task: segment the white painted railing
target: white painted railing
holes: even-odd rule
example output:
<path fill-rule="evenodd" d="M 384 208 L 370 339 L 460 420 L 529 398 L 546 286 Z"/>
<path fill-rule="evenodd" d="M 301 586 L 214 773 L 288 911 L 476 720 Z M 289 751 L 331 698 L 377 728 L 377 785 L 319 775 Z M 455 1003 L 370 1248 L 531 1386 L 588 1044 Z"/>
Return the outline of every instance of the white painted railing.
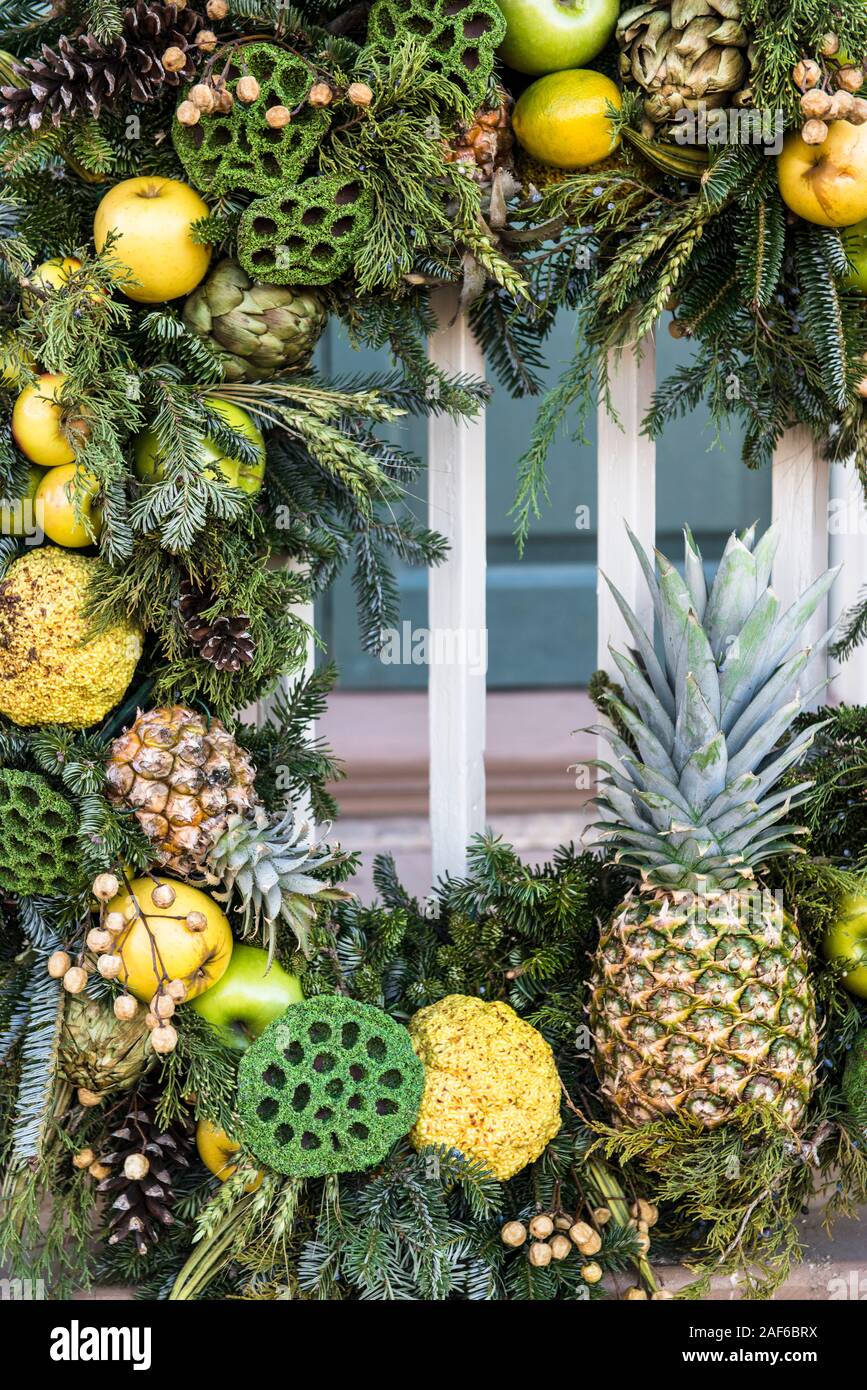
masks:
<path fill-rule="evenodd" d="M 867 515 L 861 486 L 851 466 L 829 465 L 816 454 L 808 430 L 795 428 L 785 434 L 772 468 L 772 516 L 784 529 L 772 581 L 784 602 L 789 602 L 830 564 L 843 566 L 825 608 L 816 614 L 809 635 L 817 638 L 853 604 L 867 584 Z M 597 499 L 598 565 L 652 630 L 652 611 L 645 584 L 624 527 L 625 520 L 648 551 L 655 542 L 655 448 L 639 430 L 655 386 L 655 351 L 650 341 L 640 351 L 626 350 L 612 365 L 612 402 L 619 424 L 600 406 L 597 430 Z M 449 559 L 429 572 L 429 627 L 431 634 L 480 634 L 486 632 L 486 566 L 485 419 L 458 423 L 444 416 L 431 418 L 428 433 L 428 523 L 450 541 Z M 470 662 L 452 661 L 429 665 L 430 801 L 433 883 L 444 873 L 461 874 L 465 869 L 467 843 L 485 824 L 485 677 Z M 463 316 L 456 317 L 456 296 L 445 290 L 434 297 L 440 328 L 430 341 L 430 358 L 445 370 L 484 376 L 484 360 Z M 830 675 L 829 702 L 867 702 L 867 643 L 843 666 L 820 654 L 808 669 L 808 689 Z M 623 649 L 629 635 L 607 585 L 597 584 L 598 666 L 613 672 L 608 644 Z M 298 612 L 313 627 L 312 604 Z M 311 640 L 307 666 L 314 661 Z"/>
<path fill-rule="evenodd" d="M 843 565 L 825 610 L 816 613 L 809 635 L 816 639 L 853 603 L 867 583 L 867 514 L 860 485 L 851 467 L 827 464 L 814 449 L 808 430 L 797 428 L 786 432 L 772 468 L 772 516 L 784 529 L 772 581 L 784 602 L 789 602 L 830 564 Z M 655 386 L 655 355 L 652 343 L 645 343 L 640 354 L 628 349 L 612 366 L 612 400 L 620 425 L 600 406 L 597 433 L 597 478 L 598 565 L 651 628 L 650 601 L 623 524 L 626 520 L 647 549 L 655 540 L 655 448 L 639 429 Z M 429 627 L 471 630 L 485 627 L 485 424 L 459 424 L 440 417 L 429 428 L 429 525 L 448 536 L 452 547 L 448 560 L 429 574 Z M 430 818 L 434 875 L 463 872 L 467 839 L 484 827 L 484 682 L 459 665 L 430 667 Z M 430 342 L 431 358 L 445 368 L 483 374 L 483 362 L 464 318 L 452 321 L 453 301 L 444 296 L 439 303 L 440 330 Z M 867 644 L 842 667 L 818 654 L 808 670 L 809 688 L 830 675 L 829 702 L 867 701 Z M 609 643 L 622 648 L 629 636 L 605 583 L 597 586 L 598 666 L 611 671 Z"/>

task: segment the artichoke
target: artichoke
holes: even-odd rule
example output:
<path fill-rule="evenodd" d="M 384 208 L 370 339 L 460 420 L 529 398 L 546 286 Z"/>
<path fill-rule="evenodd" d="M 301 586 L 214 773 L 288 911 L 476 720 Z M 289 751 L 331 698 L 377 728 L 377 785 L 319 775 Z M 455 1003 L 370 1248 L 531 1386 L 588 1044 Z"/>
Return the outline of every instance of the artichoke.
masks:
<path fill-rule="evenodd" d="M 644 105 L 645 114 L 655 125 L 672 120 L 683 107 L 696 111 L 702 104 L 710 109 L 724 106 L 727 99 L 743 87 L 749 70 L 749 35 L 741 21 L 739 0 L 670 0 L 666 3 L 644 3 L 625 10 L 618 21 L 616 33 L 621 50 L 620 71 L 622 79 L 647 93 Z"/>
<path fill-rule="evenodd" d="M 205 340 L 222 360 L 226 380 L 232 382 L 266 380 L 282 370 L 305 368 L 327 321 L 327 312 L 321 299 L 314 291 L 297 287 L 268 285 L 252 281 L 240 265 L 231 258 L 221 260 L 184 304 L 184 321 L 190 329 Z"/>
<path fill-rule="evenodd" d="M 71 996 L 66 999 L 59 1045 L 59 1066 L 67 1081 L 77 1088 L 85 1088 L 102 1097 L 132 1087 L 155 1056 L 149 1044 L 150 1035 L 145 1020 L 145 1011 L 140 1009 L 132 1020 L 125 1022 L 117 1020 L 109 1001 L 99 1001 L 83 996 Z"/>

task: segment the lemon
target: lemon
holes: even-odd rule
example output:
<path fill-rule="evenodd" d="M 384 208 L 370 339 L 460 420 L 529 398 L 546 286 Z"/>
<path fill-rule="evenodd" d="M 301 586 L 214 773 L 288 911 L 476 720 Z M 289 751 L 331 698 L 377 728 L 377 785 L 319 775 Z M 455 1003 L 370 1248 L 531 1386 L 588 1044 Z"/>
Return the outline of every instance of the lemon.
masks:
<path fill-rule="evenodd" d="M 518 142 L 533 158 L 562 169 L 578 169 L 594 165 L 608 157 L 619 143 L 619 137 L 615 138 L 607 108 L 609 104 L 619 110 L 621 103 L 620 92 L 614 83 L 604 75 L 589 69 L 573 69 L 548 74 L 530 85 L 519 98 L 513 113 L 513 127 Z"/>

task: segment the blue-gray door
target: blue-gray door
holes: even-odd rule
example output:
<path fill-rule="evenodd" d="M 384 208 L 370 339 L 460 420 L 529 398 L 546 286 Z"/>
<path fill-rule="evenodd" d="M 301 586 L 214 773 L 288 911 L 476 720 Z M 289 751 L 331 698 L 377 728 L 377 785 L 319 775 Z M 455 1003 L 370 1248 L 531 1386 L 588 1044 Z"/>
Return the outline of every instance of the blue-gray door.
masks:
<path fill-rule="evenodd" d="M 510 399 L 505 391 L 497 390 L 487 412 L 487 445 L 489 688 L 573 686 L 585 682 L 595 666 L 596 640 L 595 584 L 596 536 L 595 418 L 587 418 L 585 444 L 576 443 L 564 433 L 549 458 L 551 506 L 534 526 L 522 561 L 516 556 L 510 515 L 517 462 L 528 441 L 536 402 Z M 659 546 L 674 557 L 681 554 L 680 527 L 689 521 L 707 560 L 717 559 L 727 533 L 756 519 L 766 525 L 770 515 L 770 474 L 748 471 L 741 462 L 737 437 L 716 440 L 714 428 L 703 413 L 696 412 L 674 423 L 657 445 L 657 530 Z M 318 607 L 317 626 L 327 645 L 327 655 L 338 662 L 342 689 L 417 688 L 427 684 L 424 666 L 383 664 L 363 651 L 359 642 L 350 574 L 344 573 Z M 348 375 L 387 364 L 385 356 L 355 353 L 332 329 L 323 347 L 323 370 Z M 426 624 L 426 571 L 400 566 L 402 616 L 418 627 Z M 565 313 L 548 343 L 551 379 L 571 356 L 575 316 Z M 688 345 L 673 340 L 663 328 L 657 340 L 657 373 L 660 380 L 690 351 Z M 412 419 L 397 432 L 402 443 L 425 457 L 425 422 Z M 423 478 L 410 504 L 421 518 L 426 517 Z M 582 508 L 589 508 L 590 527 L 583 524 Z"/>

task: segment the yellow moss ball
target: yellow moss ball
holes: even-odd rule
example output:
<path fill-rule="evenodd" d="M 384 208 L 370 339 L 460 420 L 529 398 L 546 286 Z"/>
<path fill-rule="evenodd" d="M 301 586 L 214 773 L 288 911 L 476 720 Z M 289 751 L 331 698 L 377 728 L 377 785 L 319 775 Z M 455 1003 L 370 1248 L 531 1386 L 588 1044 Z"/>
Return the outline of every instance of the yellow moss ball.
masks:
<path fill-rule="evenodd" d="M 408 1025 L 414 1048 L 427 1072 L 420 1112 L 410 1138 L 417 1148 L 445 1145 L 486 1163 L 498 1179 L 507 1180 L 537 1158 L 560 1129 L 560 1085 L 551 1049 L 542 1036 L 503 1002 L 488 1003 L 475 997 L 452 995 L 418 1012 Z"/>
<path fill-rule="evenodd" d="M 128 686 L 142 651 L 142 633 L 131 624 L 119 624 L 84 642 L 89 628 L 83 614 L 89 580 L 101 560 L 46 546 L 30 550 L 12 563 L 0 585 L 0 713 L 20 725 L 61 724 L 79 728 L 98 722 L 121 698 Z"/>

